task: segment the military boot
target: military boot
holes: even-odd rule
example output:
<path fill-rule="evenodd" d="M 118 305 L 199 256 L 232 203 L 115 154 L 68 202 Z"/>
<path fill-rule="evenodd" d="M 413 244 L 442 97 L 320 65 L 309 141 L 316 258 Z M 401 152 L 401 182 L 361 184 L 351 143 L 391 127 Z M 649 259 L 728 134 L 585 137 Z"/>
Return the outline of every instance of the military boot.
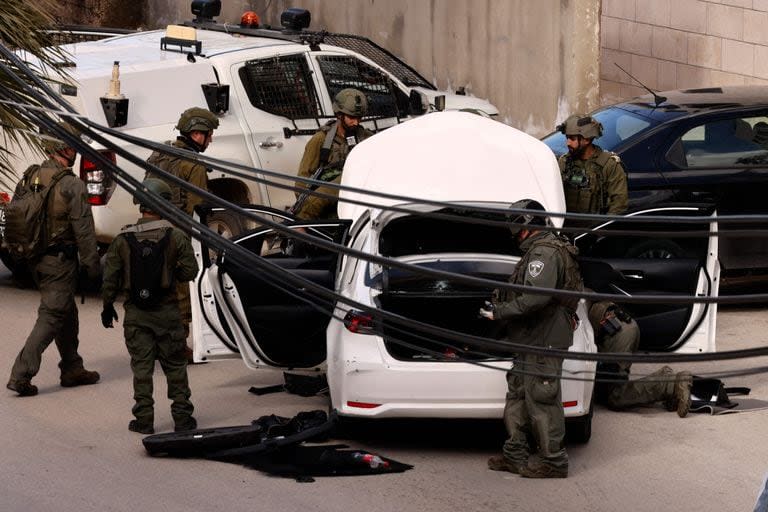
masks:
<path fill-rule="evenodd" d="M 32 382 L 28 380 L 9 380 L 6 387 L 10 390 L 16 392 L 20 397 L 34 396 L 38 394 L 38 388 L 30 383 Z"/>
<path fill-rule="evenodd" d="M 181 432 L 186 431 L 193 430 L 197 429 L 197 422 L 195 418 L 190 416 L 186 419 L 175 422 L 174 431 L 177 432 Z"/>
<path fill-rule="evenodd" d="M 687 416 L 691 406 L 691 398 L 692 374 L 687 371 L 682 371 L 677 374 L 675 382 L 675 399 L 677 402 L 676 410 L 679 417 L 683 418 Z"/>
<path fill-rule="evenodd" d="M 520 468 L 520 476 L 527 478 L 566 478 L 568 475 L 568 467 L 557 467 L 537 461 Z"/>
<path fill-rule="evenodd" d="M 509 461 L 502 456 L 492 456 L 487 460 L 488 468 L 494 471 L 507 471 L 516 474 L 520 474 L 521 468 L 526 464 L 512 461 Z"/>
<path fill-rule="evenodd" d="M 154 434 L 154 429 L 152 424 L 139 421 L 140 420 L 130 420 L 128 427 L 129 431 L 147 435 Z"/>
<path fill-rule="evenodd" d="M 89 371 L 82 368 L 76 369 L 61 373 L 60 381 L 61 387 L 71 387 L 94 384 L 99 381 L 100 377 L 99 373 L 95 371 Z"/>

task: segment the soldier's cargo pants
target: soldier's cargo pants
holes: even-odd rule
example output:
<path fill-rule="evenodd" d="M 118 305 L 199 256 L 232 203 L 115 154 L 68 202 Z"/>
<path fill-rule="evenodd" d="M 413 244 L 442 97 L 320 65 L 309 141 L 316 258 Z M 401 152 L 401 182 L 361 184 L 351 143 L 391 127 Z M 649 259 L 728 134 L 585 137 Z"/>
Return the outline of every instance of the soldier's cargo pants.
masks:
<path fill-rule="evenodd" d="M 525 465 L 530 455 L 537 456 L 541 463 L 557 468 L 568 468 L 568 458 L 564 447 L 565 423 L 561 397 L 560 378 L 562 371 L 562 360 L 538 355 L 524 354 L 515 361 L 515 367 L 507 373 L 508 390 L 504 412 L 505 425 L 510 438 L 504 443 L 503 454 L 506 460 Z"/>
<path fill-rule="evenodd" d="M 83 368 L 83 361 L 78 352 L 79 341 L 78 336 L 79 327 L 78 312 L 75 300 L 78 264 L 76 260 L 54 255 L 45 255 L 33 266 L 33 277 L 38 287 L 41 298 L 36 322 L 23 347 L 16 358 L 11 371 L 11 381 L 30 380 L 39 372 L 43 352 L 54 340 L 61 359 L 59 365 L 62 374 Z"/>
<path fill-rule="evenodd" d="M 194 408 L 190 399 L 191 395 L 188 380 L 184 333 L 179 321 L 178 308 L 176 304 L 164 305 L 156 311 L 141 310 L 127 304 L 124 330 L 126 345 L 131 358 L 135 404 L 131 412 L 140 423 L 152 425 L 154 420 L 153 377 L 156 360 L 158 360 L 167 380 L 167 397 L 172 401 L 171 413 L 175 423 L 184 423 L 192 415 Z"/>

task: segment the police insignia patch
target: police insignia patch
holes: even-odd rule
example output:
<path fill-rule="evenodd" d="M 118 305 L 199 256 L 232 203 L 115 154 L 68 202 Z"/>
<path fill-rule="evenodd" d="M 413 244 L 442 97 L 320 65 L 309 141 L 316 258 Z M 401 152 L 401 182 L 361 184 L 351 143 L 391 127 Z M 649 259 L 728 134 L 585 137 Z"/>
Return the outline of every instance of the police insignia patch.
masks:
<path fill-rule="evenodd" d="M 533 278 L 538 277 L 544 268 L 544 263 L 538 259 L 533 261 L 529 262 L 528 268 L 528 272 Z"/>

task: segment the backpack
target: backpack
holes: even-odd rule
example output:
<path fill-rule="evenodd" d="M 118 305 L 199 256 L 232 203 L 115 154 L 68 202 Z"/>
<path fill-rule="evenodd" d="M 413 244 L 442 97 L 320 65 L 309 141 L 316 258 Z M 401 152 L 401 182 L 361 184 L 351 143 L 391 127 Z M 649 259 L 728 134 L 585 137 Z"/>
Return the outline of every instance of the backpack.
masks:
<path fill-rule="evenodd" d="M 5 229 L 2 242 L 2 247 L 7 250 L 12 257 L 23 260 L 30 260 L 42 255 L 48 247 L 48 231 L 47 227 L 48 211 L 48 198 L 56 183 L 65 175 L 69 173 L 69 169 L 64 169 L 55 174 L 46 188 L 38 183 L 30 183 L 33 174 L 37 174 L 38 178 L 39 165 L 32 165 L 25 172 L 17 187 L 13 197 L 9 203 L 5 205 Z"/>
<path fill-rule="evenodd" d="M 146 240 L 139 241 L 132 232 L 125 232 L 124 236 L 129 245 L 130 251 L 130 296 L 133 304 L 142 309 L 150 309 L 160 304 L 170 291 L 175 291 L 172 282 L 168 288 L 162 287 L 163 273 L 166 263 L 166 256 L 172 229 L 168 227 L 162 238 L 158 241 Z"/>

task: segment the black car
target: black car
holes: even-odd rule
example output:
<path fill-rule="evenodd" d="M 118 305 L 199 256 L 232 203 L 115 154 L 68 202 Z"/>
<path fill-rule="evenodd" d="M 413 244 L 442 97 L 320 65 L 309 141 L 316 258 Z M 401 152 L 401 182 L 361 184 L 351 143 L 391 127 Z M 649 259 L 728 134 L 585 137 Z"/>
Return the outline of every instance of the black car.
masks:
<path fill-rule="evenodd" d="M 591 114 L 603 124 L 604 134 L 594 142 L 604 149 L 616 152 L 622 159 L 628 174 L 629 211 L 665 206 L 685 204 L 712 205 L 720 215 L 768 214 L 768 86 L 734 86 L 668 91 L 640 97 L 596 110 Z M 743 275 L 768 274 L 768 238 L 764 236 L 747 236 L 739 238 L 720 237 L 720 259 L 726 276 L 733 278 Z M 542 139 L 559 156 L 567 151 L 564 134 L 555 132 Z M 686 251 L 684 247 L 667 244 L 648 252 L 652 257 L 677 257 Z M 728 224 L 729 229 L 754 229 L 758 226 Z"/>

